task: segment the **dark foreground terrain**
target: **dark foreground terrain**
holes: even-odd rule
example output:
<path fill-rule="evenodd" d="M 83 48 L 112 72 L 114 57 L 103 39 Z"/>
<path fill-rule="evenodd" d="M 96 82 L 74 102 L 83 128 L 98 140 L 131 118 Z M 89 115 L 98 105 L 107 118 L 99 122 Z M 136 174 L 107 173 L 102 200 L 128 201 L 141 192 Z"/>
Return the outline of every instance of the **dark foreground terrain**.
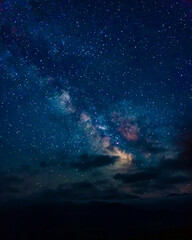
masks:
<path fill-rule="evenodd" d="M 137 200 L 126 204 L 118 203 L 94 202 L 77 204 L 73 203 L 47 203 L 25 204 L 21 202 L 10 206 L 0 208 L 0 240 L 15 240 L 59 239 L 108 239 L 148 239 L 159 240 L 157 239 L 192 240 L 192 200 L 190 195 L 186 197 L 169 197 L 163 200 L 150 201 L 146 200 Z"/>

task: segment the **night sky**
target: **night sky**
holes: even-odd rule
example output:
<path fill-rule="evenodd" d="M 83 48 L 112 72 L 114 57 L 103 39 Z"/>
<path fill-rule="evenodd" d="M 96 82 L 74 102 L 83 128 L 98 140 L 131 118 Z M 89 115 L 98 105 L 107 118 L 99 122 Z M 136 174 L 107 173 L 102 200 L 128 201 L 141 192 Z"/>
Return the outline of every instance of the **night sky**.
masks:
<path fill-rule="evenodd" d="M 159 198 L 176 194 L 180 195 L 192 193 L 192 51 L 192 0 L 167 0 L 155 1 L 149 0 L 113 1 L 97 0 L 93 1 L 83 0 L 16 0 L 0 0 L 0 202 L 22 199 L 37 201 L 53 200 L 58 202 L 67 201 L 97 200 L 108 201 L 126 201 L 130 199 Z"/>

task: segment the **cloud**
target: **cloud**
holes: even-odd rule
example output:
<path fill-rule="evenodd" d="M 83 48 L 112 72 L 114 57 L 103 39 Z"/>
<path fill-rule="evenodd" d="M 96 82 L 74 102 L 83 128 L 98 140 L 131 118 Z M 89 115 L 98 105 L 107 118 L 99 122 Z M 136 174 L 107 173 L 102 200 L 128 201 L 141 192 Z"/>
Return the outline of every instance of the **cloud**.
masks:
<path fill-rule="evenodd" d="M 155 154 L 153 155 L 157 154 L 162 153 L 167 151 L 167 149 L 159 144 L 158 145 L 153 142 L 155 141 L 148 141 L 144 138 L 142 137 L 137 141 L 132 143 L 133 147 L 139 149 L 141 149 L 143 153 L 146 153 Z"/>
<path fill-rule="evenodd" d="M 159 146 L 153 145 L 155 144 L 150 142 L 144 141 L 143 141 L 142 145 L 140 142 L 140 145 L 142 148 L 144 152 L 148 152 L 152 154 L 156 154 L 161 153 L 166 151 L 166 148 Z"/>
<path fill-rule="evenodd" d="M 105 155 L 91 155 L 85 154 L 81 156 L 80 155 L 79 161 L 75 163 L 72 165 L 74 168 L 78 168 L 80 170 L 84 171 L 90 169 L 98 168 L 99 167 L 103 167 L 114 163 L 117 159 L 117 157 L 112 157 Z"/>
<path fill-rule="evenodd" d="M 18 187 L 24 183 L 24 179 L 21 178 L 17 176 L 7 176 L 5 175 L 0 177 L 0 194 L 9 193 L 18 193 L 19 191 Z"/>
<path fill-rule="evenodd" d="M 188 174 L 191 173 L 192 169 L 192 135 L 188 135 L 184 137 L 184 141 L 182 138 L 182 141 L 178 143 L 179 147 L 182 149 L 181 151 L 176 158 L 169 158 L 167 159 L 165 158 L 161 160 L 158 167 L 161 171 L 165 171 L 165 170 L 169 171 L 173 173 L 179 172 L 183 172 Z"/>
<path fill-rule="evenodd" d="M 168 175 L 166 176 L 163 178 L 162 177 L 161 183 L 166 185 L 175 184 L 180 184 L 190 182 L 188 181 L 192 180 L 192 178 L 188 176 L 181 175 L 169 176 Z"/>
<path fill-rule="evenodd" d="M 80 190 L 85 190 L 94 188 L 94 186 L 91 182 L 85 181 L 86 182 L 75 183 L 71 184 L 70 187 L 71 188 L 76 189 L 82 191 Z M 69 186 L 65 184 L 59 184 L 58 189 L 64 189 Z"/>
<path fill-rule="evenodd" d="M 134 195 L 128 194 L 120 190 L 113 187 L 106 186 L 102 188 L 97 186 L 99 184 L 86 181 L 84 182 L 68 184 L 59 184 L 57 188 L 58 189 L 48 189 L 40 193 L 40 199 L 44 201 L 70 201 L 89 200 L 122 200 L 135 199 L 139 198 L 138 196 Z M 39 195 L 35 197 L 36 201 L 39 196 Z"/>
<path fill-rule="evenodd" d="M 114 179 L 117 180 L 121 181 L 124 185 L 129 185 L 132 191 L 139 194 L 143 194 L 145 192 L 153 192 L 160 191 L 168 189 L 176 190 L 179 191 L 179 189 L 192 181 L 192 177 L 184 173 L 177 173 L 164 170 L 164 171 L 158 168 L 147 168 L 145 169 L 136 171 L 135 173 L 131 174 L 128 173 L 122 174 L 119 173 L 114 176 Z"/>
<path fill-rule="evenodd" d="M 160 162 L 160 167 L 163 169 L 165 169 L 173 171 L 192 171 L 192 142 L 190 142 L 186 144 L 184 148 L 186 148 L 174 159 L 165 159 Z"/>
<path fill-rule="evenodd" d="M 24 181 L 23 179 L 17 176 L 1 176 L 0 179 L 0 186 L 7 185 L 15 184 L 16 185 L 23 183 Z"/>
<path fill-rule="evenodd" d="M 114 176 L 115 181 L 116 180 L 120 180 L 125 183 L 135 183 L 143 181 L 147 181 L 149 180 L 156 179 L 158 177 L 159 173 L 158 169 L 154 168 L 147 168 L 149 169 L 145 169 L 132 174 L 123 174 L 119 173 Z"/>
<path fill-rule="evenodd" d="M 192 178 L 188 176 L 178 175 L 173 176 L 167 175 L 159 179 L 154 183 L 153 183 L 150 185 L 151 189 L 161 190 L 170 189 L 174 190 L 174 189 L 178 190 L 180 185 L 181 186 L 182 186 L 191 182 Z"/>
<path fill-rule="evenodd" d="M 172 159 L 170 158 L 166 159 L 166 158 L 161 159 L 159 163 L 154 167 L 142 168 L 138 168 L 132 173 L 129 172 L 125 173 L 117 173 L 114 177 L 115 180 L 119 180 L 124 184 L 129 184 L 134 191 L 138 193 L 148 192 L 152 192 L 160 190 L 161 191 L 167 189 L 173 189 L 171 190 L 177 189 L 179 192 L 182 187 L 187 185 L 187 184 L 191 183 L 192 179 L 191 175 L 192 165 L 192 147 L 191 138 L 188 138 L 182 145 L 182 150 L 178 156 Z"/>
<path fill-rule="evenodd" d="M 168 194 L 167 197 L 182 197 L 189 196 L 192 194 L 184 193 L 180 194 L 176 193 L 171 193 L 173 194 Z"/>
<path fill-rule="evenodd" d="M 54 200 L 58 201 L 63 200 L 67 201 L 74 200 L 85 200 L 97 195 L 98 194 L 97 191 L 96 187 L 91 183 L 89 182 L 82 182 L 78 183 L 64 184 L 59 184 L 57 188 L 55 189 L 47 189 L 40 194 L 40 199 L 42 199 L 44 201 L 50 200 L 50 201 Z M 35 201 L 37 196 L 35 196 Z"/>

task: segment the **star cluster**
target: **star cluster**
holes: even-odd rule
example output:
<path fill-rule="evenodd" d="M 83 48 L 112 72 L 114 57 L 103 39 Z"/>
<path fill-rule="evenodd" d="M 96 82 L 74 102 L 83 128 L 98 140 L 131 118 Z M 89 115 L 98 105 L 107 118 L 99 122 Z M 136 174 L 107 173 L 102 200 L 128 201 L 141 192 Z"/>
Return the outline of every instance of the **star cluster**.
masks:
<path fill-rule="evenodd" d="M 0 133 L 0 165 L 1 171 L 0 195 L 5 199 L 15 197 L 26 197 L 43 198 L 47 196 L 61 200 L 106 199 L 125 199 L 136 197 L 164 196 L 173 193 L 191 193 L 192 189 L 191 181 L 192 159 L 191 147 L 192 67 L 192 11 L 190 1 L 141 1 L 101 1 L 23 0 L 13 1 L 5 0 L 0 2 Z"/>

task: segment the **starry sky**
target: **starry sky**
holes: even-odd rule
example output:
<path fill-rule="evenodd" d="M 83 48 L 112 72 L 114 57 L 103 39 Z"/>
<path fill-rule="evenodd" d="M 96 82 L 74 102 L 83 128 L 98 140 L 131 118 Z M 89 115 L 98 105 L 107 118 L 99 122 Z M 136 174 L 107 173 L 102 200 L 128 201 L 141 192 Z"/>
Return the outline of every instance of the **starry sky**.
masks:
<path fill-rule="evenodd" d="M 5 0 L 0 2 L 0 149 L 0 195 L 1 201 L 20 198 L 38 200 L 52 199 L 57 201 L 74 200 L 114 200 L 118 201 L 132 199 L 162 197 L 172 194 L 192 193 L 192 120 L 192 1 L 188 0 L 135 1 L 73 0 Z"/>

